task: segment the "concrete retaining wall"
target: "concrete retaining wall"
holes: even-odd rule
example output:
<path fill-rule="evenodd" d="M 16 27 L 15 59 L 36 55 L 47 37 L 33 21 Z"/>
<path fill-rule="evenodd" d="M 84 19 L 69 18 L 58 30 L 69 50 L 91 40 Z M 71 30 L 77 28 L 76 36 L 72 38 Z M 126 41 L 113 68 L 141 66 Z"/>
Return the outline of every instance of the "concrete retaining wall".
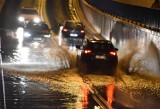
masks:
<path fill-rule="evenodd" d="M 119 58 L 120 68 L 126 72 L 131 73 L 135 72 L 140 73 L 146 73 L 152 75 L 160 75 L 160 33 L 148 30 L 135 25 L 124 22 L 118 19 L 100 12 L 89 5 L 83 0 L 79 0 L 83 11 L 85 15 L 88 20 L 94 27 L 104 38 L 112 41 L 117 48 L 119 48 L 119 53 L 118 51 Z"/>

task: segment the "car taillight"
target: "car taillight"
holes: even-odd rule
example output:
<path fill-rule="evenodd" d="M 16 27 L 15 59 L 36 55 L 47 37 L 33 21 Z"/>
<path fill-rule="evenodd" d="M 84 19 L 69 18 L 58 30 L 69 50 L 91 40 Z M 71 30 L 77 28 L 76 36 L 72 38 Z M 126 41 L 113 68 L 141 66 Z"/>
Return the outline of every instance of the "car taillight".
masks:
<path fill-rule="evenodd" d="M 89 50 L 84 50 L 84 53 L 87 54 L 91 53 L 93 51 Z"/>
<path fill-rule="evenodd" d="M 65 28 L 64 27 L 63 31 L 66 32 L 69 30 Z"/>
<path fill-rule="evenodd" d="M 114 51 L 110 51 L 109 54 L 113 56 L 116 56 L 116 52 Z"/>
<path fill-rule="evenodd" d="M 84 30 L 81 30 L 81 33 L 84 33 Z"/>

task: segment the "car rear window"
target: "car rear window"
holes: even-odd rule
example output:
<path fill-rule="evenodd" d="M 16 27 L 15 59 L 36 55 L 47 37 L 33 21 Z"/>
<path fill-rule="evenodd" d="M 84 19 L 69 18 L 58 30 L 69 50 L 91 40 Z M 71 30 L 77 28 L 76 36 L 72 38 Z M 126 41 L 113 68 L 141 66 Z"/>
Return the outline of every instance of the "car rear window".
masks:
<path fill-rule="evenodd" d="M 77 22 L 66 22 L 65 26 L 69 28 L 75 28 L 79 29 L 83 27 L 83 25 L 81 23 Z"/>
<path fill-rule="evenodd" d="M 38 24 L 34 23 L 30 23 L 25 27 L 29 28 L 42 30 L 49 30 L 49 28 L 47 24 Z"/>
<path fill-rule="evenodd" d="M 41 23 L 40 28 L 45 30 L 49 30 L 49 28 L 47 24 L 42 24 Z"/>
<path fill-rule="evenodd" d="M 108 51 L 113 49 L 114 48 L 112 44 L 110 43 L 90 43 L 89 46 L 91 48 L 94 50 L 98 51 L 99 50 Z"/>

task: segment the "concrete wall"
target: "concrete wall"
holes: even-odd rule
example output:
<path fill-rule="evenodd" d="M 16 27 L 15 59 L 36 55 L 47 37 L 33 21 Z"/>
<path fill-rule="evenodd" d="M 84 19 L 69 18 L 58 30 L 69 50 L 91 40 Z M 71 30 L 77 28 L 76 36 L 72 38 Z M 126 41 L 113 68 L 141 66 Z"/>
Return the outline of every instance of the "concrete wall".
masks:
<path fill-rule="evenodd" d="M 139 73 L 146 73 L 150 75 L 159 75 L 160 77 L 160 33 L 159 33 L 133 25 L 126 22 L 120 21 L 120 20 L 113 17 L 100 12 L 87 4 L 82 0 L 80 0 L 81 6 L 84 13 L 89 22 L 92 24 L 97 31 L 99 33 L 106 39 L 111 40 L 118 49 L 119 47 L 119 51 L 118 53 L 120 66 L 119 66 L 121 70 L 125 70 L 125 72 L 132 73 L 136 72 Z"/>

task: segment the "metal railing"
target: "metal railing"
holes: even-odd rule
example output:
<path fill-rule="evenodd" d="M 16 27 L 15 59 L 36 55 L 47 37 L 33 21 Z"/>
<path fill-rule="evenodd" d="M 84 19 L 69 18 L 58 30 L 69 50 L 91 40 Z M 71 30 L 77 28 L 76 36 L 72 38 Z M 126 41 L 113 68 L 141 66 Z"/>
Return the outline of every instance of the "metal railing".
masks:
<path fill-rule="evenodd" d="M 114 16 L 119 18 L 123 20 L 125 20 L 129 22 L 134 23 L 136 24 L 152 30 L 157 31 L 159 32 L 160 30 L 160 10 L 148 8 L 132 5 L 126 4 L 122 4 L 122 3 L 110 0 L 100 0 L 102 1 L 96 0 L 85 0 L 86 2 L 94 7 L 99 10 L 103 12 Z"/>

